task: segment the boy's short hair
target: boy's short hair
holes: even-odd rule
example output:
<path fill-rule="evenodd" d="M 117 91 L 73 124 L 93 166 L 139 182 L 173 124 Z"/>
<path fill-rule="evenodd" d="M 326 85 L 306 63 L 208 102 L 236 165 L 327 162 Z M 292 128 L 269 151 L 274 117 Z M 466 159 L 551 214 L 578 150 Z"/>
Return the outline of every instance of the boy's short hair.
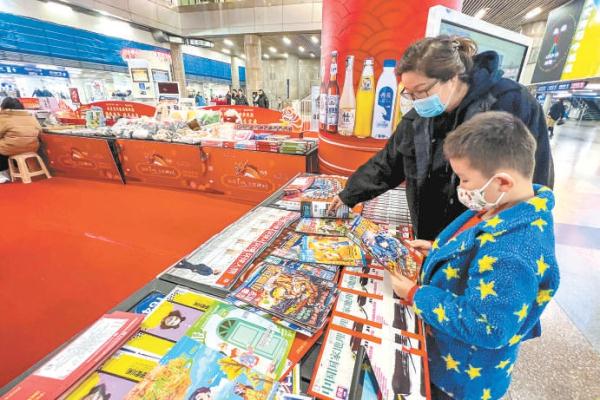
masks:
<path fill-rule="evenodd" d="M 518 118 L 506 112 L 491 111 L 478 114 L 461 125 L 447 136 L 444 142 L 444 154 L 447 159 L 456 158 L 465 158 L 469 160 L 471 166 L 481 172 L 486 176 L 492 176 L 498 169 L 505 168 L 513 169 L 521 173 L 524 177 L 532 178 L 535 164 L 536 141 L 524 123 Z"/>

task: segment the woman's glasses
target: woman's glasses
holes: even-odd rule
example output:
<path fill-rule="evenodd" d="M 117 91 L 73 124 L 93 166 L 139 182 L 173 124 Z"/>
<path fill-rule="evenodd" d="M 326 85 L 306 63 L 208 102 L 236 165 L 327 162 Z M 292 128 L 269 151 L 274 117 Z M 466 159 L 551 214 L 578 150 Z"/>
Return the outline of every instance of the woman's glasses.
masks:
<path fill-rule="evenodd" d="M 429 96 L 429 91 L 434 87 L 441 81 L 437 78 L 430 86 L 423 90 L 417 91 L 412 93 L 407 91 L 404 87 L 400 93 L 400 94 L 403 98 L 409 100 L 413 101 L 418 99 L 422 99 Z"/>

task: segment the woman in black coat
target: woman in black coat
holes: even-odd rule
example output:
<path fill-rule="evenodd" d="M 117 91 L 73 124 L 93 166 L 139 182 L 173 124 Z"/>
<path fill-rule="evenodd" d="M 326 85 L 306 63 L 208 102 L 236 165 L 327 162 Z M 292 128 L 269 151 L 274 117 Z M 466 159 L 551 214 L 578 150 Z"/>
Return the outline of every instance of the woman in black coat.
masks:
<path fill-rule="evenodd" d="M 544 113 L 541 107 L 523 85 L 502 77 L 497 53 L 490 51 L 476 55 L 477 48 L 474 42 L 467 38 L 440 36 L 420 40 L 407 49 L 400 62 L 397 72 L 401 77 L 404 87 L 402 95 L 412 100 L 414 108 L 404 116 L 397 129 L 384 148 L 356 171 L 349 179 L 346 187 L 337 197 L 332 207 L 333 210 L 343 203 L 352 207 L 358 203 L 369 200 L 406 181 L 407 199 L 416 236 L 420 239 L 433 240 L 441 230 L 466 209 L 456 197 L 457 179 L 443 155 L 443 143 L 446 135 L 475 114 L 491 110 L 508 112 L 520 118 L 527 126 L 537 141 L 536 162 L 534 182 L 549 186 L 553 185 L 553 165 Z"/>

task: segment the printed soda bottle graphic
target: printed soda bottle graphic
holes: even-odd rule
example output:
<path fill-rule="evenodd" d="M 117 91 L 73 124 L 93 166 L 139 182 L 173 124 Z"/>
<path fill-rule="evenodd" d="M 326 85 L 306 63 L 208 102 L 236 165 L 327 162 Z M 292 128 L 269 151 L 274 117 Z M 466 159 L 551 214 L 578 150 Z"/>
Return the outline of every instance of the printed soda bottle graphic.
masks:
<path fill-rule="evenodd" d="M 326 128 L 327 108 L 327 85 L 325 81 L 325 66 L 324 61 L 321 68 L 321 79 L 320 94 L 318 99 L 319 107 L 319 129 L 324 132 Z"/>
<path fill-rule="evenodd" d="M 339 108 L 339 87 L 337 81 L 337 51 L 332 51 L 332 58 L 330 70 L 330 77 L 327 89 L 327 107 L 326 130 L 329 133 L 337 133 L 337 128 Z"/>
<path fill-rule="evenodd" d="M 373 64 L 373 58 L 369 58 L 364 61 L 363 73 L 362 72 L 356 97 L 356 111 L 354 133 L 355 136 L 361 138 L 368 138 L 371 134 L 373 111 L 373 107 L 375 96 L 375 90 Z"/>
<path fill-rule="evenodd" d="M 397 81 L 394 70 L 396 64 L 394 60 L 384 60 L 384 71 L 379 78 L 376 91 L 376 99 L 373 114 L 372 137 L 379 139 L 386 139 L 390 137 L 392 133 L 393 116 L 395 100 L 396 100 Z"/>
<path fill-rule="evenodd" d="M 340 97 L 338 130 L 341 135 L 349 136 L 353 135 L 355 122 L 356 101 L 353 84 L 353 76 L 354 56 L 351 55 L 346 58 L 346 66 L 344 82 L 341 98 Z"/>

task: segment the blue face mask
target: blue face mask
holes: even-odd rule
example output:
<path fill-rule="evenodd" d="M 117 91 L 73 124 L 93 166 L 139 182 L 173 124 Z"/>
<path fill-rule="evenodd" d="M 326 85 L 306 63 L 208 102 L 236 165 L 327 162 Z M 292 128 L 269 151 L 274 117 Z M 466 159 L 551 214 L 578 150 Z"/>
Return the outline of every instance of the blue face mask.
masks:
<path fill-rule="evenodd" d="M 446 110 L 446 106 L 441 100 L 438 94 L 434 94 L 426 98 L 413 100 L 413 106 L 418 115 L 424 118 L 430 118 L 438 116 L 442 114 Z"/>

